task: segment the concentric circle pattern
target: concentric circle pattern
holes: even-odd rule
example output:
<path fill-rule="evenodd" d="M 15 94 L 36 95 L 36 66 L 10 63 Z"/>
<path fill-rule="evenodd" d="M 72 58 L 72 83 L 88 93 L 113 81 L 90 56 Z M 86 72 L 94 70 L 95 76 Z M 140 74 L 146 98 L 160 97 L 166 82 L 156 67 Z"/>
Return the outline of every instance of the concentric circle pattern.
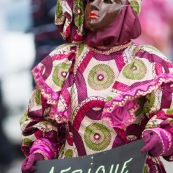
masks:
<path fill-rule="evenodd" d="M 104 64 L 100 64 L 95 66 L 94 66 L 90 72 L 88 78 L 88 83 L 91 88 L 95 90 L 102 90 L 106 89 L 111 86 L 111 85 L 114 81 L 114 77 L 115 77 L 114 73 L 110 66 Z"/>
<path fill-rule="evenodd" d="M 67 73 L 70 67 L 70 65 L 65 63 L 60 63 L 62 64 L 58 64 L 55 68 L 53 72 L 53 80 L 56 85 L 60 87 L 61 87 L 67 75 Z"/>
<path fill-rule="evenodd" d="M 108 128 L 102 124 L 96 123 L 94 123 L 86 127 L 85 133 L 84 136 L 85 143 L 87 146 L 89 148 L 95 151 L 100 151 L 105 149 L 110 144 L 111 140 L 111 134 Z"/>
<path fill-rule="evenodd" d="M 146 74 L 147 70 L 147 68 L 144 63 L 140 60 L 139 59 L 135 59 L 134 62 L 131 63 L 126 66 L 125 67 L 123 70 L 123 74 L 126 78 L 134 80 L 140 80 L 144 78 Z"/>

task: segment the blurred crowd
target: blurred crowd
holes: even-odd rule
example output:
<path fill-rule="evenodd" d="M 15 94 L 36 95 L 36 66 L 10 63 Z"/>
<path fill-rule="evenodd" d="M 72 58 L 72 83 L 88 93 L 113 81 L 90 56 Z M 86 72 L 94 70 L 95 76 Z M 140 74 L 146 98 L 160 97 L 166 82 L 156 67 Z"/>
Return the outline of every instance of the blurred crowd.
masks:
<path fill-rule="evenodd" d="M 1 136 L 0 145 L 0 173 L 20 173 L 20 164 L 24 157 L 20 150 L 20 145 L 21 139 L 19 125 L 19 121 L 22 114 L 27 106 L 30 94 L 34 85 L 30 70 L 39 62 L 52 50 L 57 46 L 64 43 L 54 23 L 54 17 L 56 0 L 0 0 L 0 60 L 1 64 L 0 71 L 0 138 Z M 151 1 L 143 0 L 142 10 L 140 17 L 142 28 L 142 34 L 135 42 L 142 44 L 149 44 L 156 47 L 168 57 L 173 62 L 173 0 L 153 0 Z"/>

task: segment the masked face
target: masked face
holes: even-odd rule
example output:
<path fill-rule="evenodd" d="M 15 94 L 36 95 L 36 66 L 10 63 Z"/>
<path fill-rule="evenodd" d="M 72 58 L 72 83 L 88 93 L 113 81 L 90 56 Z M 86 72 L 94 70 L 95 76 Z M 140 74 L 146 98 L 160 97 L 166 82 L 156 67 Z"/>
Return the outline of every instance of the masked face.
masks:
<path fill-rule="evenodd" d="M 85 9 L 85 23 L 86 27 L 92 31 L 97 31 L 104 28 L 116 18 L 122 8 L 125 3 L 125 0 L 88 0 L 88 2 Z"/>

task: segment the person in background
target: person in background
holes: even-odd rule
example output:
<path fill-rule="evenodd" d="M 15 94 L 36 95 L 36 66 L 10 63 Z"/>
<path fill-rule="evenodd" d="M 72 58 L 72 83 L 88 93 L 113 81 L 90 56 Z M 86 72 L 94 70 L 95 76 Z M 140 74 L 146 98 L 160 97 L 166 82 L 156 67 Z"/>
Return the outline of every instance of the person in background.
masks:
<path fill-rule="evenodd" d="M 56 47 L 61 44 L 65 43 L 60 34 L 57 30 L 57 28 L 54 23 L 55 12 L 56 6 L 56 0 L 31 0 L 32 20 L 32 30 L 34 34 L 35 53 L 34 64 L 33 62 L 33 67 L 37 65 L 40 62 Z"/>
<path fill-rule="evenodd" d="M 61 45 L 55 49 L 41 62 L 32 70 L 33 75 L 36 83 L 36 87 L 33 91 L 28 107 L 20 122 L 22 133 L 22 141 L 21 148 L 26 158 L 23 162 L 21 168 L 23 173 L 30 173 L 37 169 L 34 165 L 37 160 L 65 159 L 63 158 L 83 156 L 100 152 L 114 148 L 142 139 L 145 144 L 140 152 L 147 152 L 147 156 L 144 171 L 146 173 L 166 173 L 163 163 L 160 161 L 160 156 L 169 161 L 173 161 L 173 69 L 173 64 L 159 51 L 155 48 L 149 45 L 140 45 L 136 44 L 131 40 L 138 38 L 141 33 L 141 27 L 138 16 L 141 8 L 142 0 L 58 0 L 56 14 L 55 22 L 64 39 L 69 43 Z"/>

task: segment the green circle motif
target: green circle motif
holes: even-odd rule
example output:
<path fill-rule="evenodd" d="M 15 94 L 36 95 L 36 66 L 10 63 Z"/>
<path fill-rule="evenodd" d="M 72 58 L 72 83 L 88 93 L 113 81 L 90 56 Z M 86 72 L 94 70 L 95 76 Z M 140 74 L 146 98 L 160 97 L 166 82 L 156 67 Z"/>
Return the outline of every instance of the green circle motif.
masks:
<path fill-rule="evenodd" d="M 74 11 L 73 11 L 75 15 L 74 16 L 74 20 L 75 24 L 77 27 L 81 27 L 83 23 L 84 19 L 84 15 L 83 2 L 81 1 L 77 1 L 79 2 L 74 1 L 73 7 L 74 5 Z"/>
<path fill-rule="evenodd" d="M 143 60 L 135 59 L 133 63 L 129 64 L 126 66 L 125 67 L 123 70 L 123 74 L 126 78 L 134 80 L 140 80 L 144 78 L 146 74 L 147 70 L 146 66 L 145 65 L 142 61 Z"/>
<path fill-rule="evenodd" d="M 155 95 L 153 91 L 152 93 L 151 93 L 147 95 L 146 94 L 146 99 L 147 99 L 144 107 L 144 111 L 145 113 L 149 113 L 150 109 L 154 106 L 155 100 Z"/>
<path fill-rule="evenodd" d="M 39 89 L 36 89 L 35 98 L 36 103 L 39 105 L 41 105 L 41 93 Z"/>
<path fill-rule="evenodd" d="M 24 141 L 24 145 L 28 146 L 29 145 L 33 142 L 32 140 L 28 138 L 24 138 L 23 143 Z"/>
<path fill-rule="evenodd" d="M 110 144 L 111 140 L 111 134 L 108 128 L 105 126 L 101 124 L 97 123 L 94 123 L 86 127 L 85 133 L 84 135 L 84 139 L 85 143 L 87 146 L 89 148 L 95 151 L 100 151 L 105 149 Z M 96 138 L 97 136 L 97 140 Z"/>
<path fill-rule="evenodd" d="M 54 82 L 57 86 L 61 87 L 66 77 L 66 75 L 63 76 L 62 74 L 67 74 L 69 70 L 70 66 L 71 65 L 64 63 L 60 63 L 62 64 L 58 64 L 55 68 L 53 72 L 53 76 L 52 77 Z"/>
<path fill-rule="evenodd" d="M 72 158 L 73 156 L 73 151 L 70 149 L 68 149 L 65 153 L 65 157 L 68 158 Z"/>
<path fill-rule="evenodd" d="M 114 81 L 115 76 L 113 71 L 110 67 L 110 66 L 104 64 L 100 64 L 95 66 L 94 66 L 90 72 L 88 78 L 88 83 L 91 88 L 95 90 L 102 90 L 106 89 L 111 86 L 111 85 Z M 99 76 L 103 78 L 100 81 L 99 78 L 98 80 Z"/>

